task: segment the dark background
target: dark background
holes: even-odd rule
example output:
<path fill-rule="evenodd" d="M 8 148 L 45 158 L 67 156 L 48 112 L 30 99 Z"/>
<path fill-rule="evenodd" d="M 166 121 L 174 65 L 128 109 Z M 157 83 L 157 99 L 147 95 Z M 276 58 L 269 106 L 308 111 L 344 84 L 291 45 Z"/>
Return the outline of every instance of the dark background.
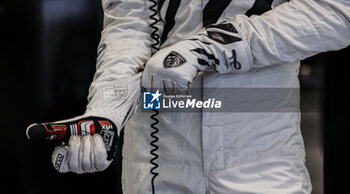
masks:
<path fill-rule="evenodd" d="M 51 162 L 51 154 L 56 144 L 31 142 L 26 139 L 25 130 L 28 125 L 34 122 L 54 121 L 82 114 L 85 109 L 87 92 L 95 70 L 96 52 L 102 26 L 102 12 L 99 0 L 0 0 L 0 85 L 1 89 L 0 166 L 0 194 L 15 193 L 31 193 L 35 194 L 48 193 L 58 194 L 67 193 L 117 193 L 121 192 L 120 181 L 120 161 L 115 161 L 106 171 L 88 175 L 60 174 L 53 169 Z M 348 155 L 349 151 L 349 104 L 350 94 L 349 63 L 347 59 L 350 55 L 350 49 L 345 49 L 340 51 L 320 54 L 302 62 L 300 79 L 302 88 L 301 92 L 302 122 L 302 130 L 305 140 L 307 155 L 307 161 L 314 187 L 314 194 L 334 194 L 347 192 L 348 177 L 349 163 Z"/>

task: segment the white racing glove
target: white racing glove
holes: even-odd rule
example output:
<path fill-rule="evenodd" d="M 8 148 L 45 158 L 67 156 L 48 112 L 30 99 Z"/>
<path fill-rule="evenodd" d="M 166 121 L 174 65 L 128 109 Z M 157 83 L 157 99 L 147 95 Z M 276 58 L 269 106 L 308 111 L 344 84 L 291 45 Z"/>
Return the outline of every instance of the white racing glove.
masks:
<path fill-rule="evenodd" d="M 105 170 L 110 164 L 112 160 L 107 160 L 107 151 L 104 142 L 102 138 L 99 134 L 92 135 L 94 136 L 89 135 L 81 136 L 71 136 L 69 140 L 69 145 L 64 146 L 60 146 L 55 149 L 52 155 L 52 162 L 55 169 L 62 173 L 73 172 L 79 174 L 86 173 L 90 173 Z"/>
<path fill-rule="evenodd" d="M 117 148 L 118 135 L 116 125 L 111 120 L 101 117 L 88 116 L 84 115 L 71 119 L 50 123 L 38 123 L 30 125 L 27 129 L 27 137 L 32 140 L 59 140 L 63 142 L 63 145 L 57 146 L 52 155 L 52 162 L 55 169 L 61 173 L 72 172 L 80 174 L 83 173 L 90 173 L 104 170 L 109 166 L 112 161 Z M 68 141 L 68 145 L 64 144 Z"/>
<path fill-rule="evenodd" d="M 198 72 L 207 70 L 219 73 L 242 72 L 246 72 L 252 68 L 252 58 L 249 47 L 245 40 L 232 23 L 222 22 L 214 25 L 210 25 L 206 27 L 198 33 L 189 37 L 184 40 L 166 48 L 159 50 L 147 63 L 142 78 L 142 87 L 149 91 L 161 90 L 166 93 L 170 94 L 179 93 L 188 93 L 193 81 L 197 77 Z"/>
<path fill-rule="evenodd" d="M 101 171 L 107 168 L 113 159 L 116 152 L 118 143 L 118 138 L 125 124 L 133 115 L 137 109 L 141 96 L 141 88 L 140 84 L 141 78 L 141 73 L 132 76 L 128 76 L 113 80 L 98 80 L 92 83 L 89 94 L 89 103 L 85 114 L 71 119 L 49 123 L 37 123 L 30 125 L 27 129 L 27 137 L 31 140 L 54 140 L 63 141 L 65 144 L 58 147 L 54 150 L 52 157 L 53 166 L 60 172 L 88 173 Z"/>

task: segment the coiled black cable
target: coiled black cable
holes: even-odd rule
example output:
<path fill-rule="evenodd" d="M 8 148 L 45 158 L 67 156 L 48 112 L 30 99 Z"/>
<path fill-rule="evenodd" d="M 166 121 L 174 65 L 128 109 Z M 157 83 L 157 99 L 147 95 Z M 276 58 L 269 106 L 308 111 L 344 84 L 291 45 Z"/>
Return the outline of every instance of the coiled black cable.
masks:
<path fill-rule="evenodd" d="M 157 18 L 158 14 L 158 4 L 157 0 L 150 0 L 150 1 L 152 4 L 149 8 L 150 11 L 153 12 L 149 17 L 153 22 L 150 25 L 151 30 L 152 28 L 151 37 L 154 41 L 152 45 L 151 44 L 152 51 L 152 55 L 158 51 L 159 50 L 160 40 L 159 29 L 156 25 L 158 24 L 160 20 Z"/>
<path fill-rule="evenodd" d="M 160 140 L 157 136 L 157 132 L 158 134 L 159 130 L 156 126 L 159 122 L 159 121 L 156 117 L 159 113 L 158 109 L 153 109 L 154 113 L 154 114 L 151 115 L 151 118 L 154 122 L 150 125 L 153 130 L 153 131 L 150 135 L 153 139 L 150 143 L 150 144 L 152 148 L 150 152 L 150 153 L 153 157 L 151 158 L 150 163 L 154 166 L 150 169 L 150 173 L 153 175 L 151 180 L 152 192 L 153 194 L 155 193 L 155 189 L 154 184 L 155 179 L 159 174 L 156 170 L 159 166 L 155 161 L 159 157 L 156 152 L 159 148 L 156 143 Z M 158 17 L 158 1 L 156 0 L 151 0 L 149 1 L 153 4 L 149 7 L 149 10 L 153 13 L 148 17 L 153 21 L 150 25 L 151 30 L 152 28 L 151 37 L 153 41 L 154 41 L 151 46 L 152 50 L 152 55 L 158 51 L 159 50 L 160 40 L 159 29 L 157 25 L 160 20 L 156 17 Z"/>
<path fill-rule="evenodd" d="M 150 142 L 150 144 L 153 148 L 150 152 L 151 155 L 153 156 L 150 162 L 153 166 L 150 170 L 150 173 L 153 175 L 151 181 L 152 189 L 152 193 L 154 194 L 155 192 L 154 182 L 155 178 L 159 175 L 159 173 L 155 171 L 159 166 L 155 161 L 156 160 L 157 160 L 159 156 L 158 156 L 156 152 L 159 148 L 156 144 L 159 140 L 158 136 L 157 138 L 157 132 L 158 134 L 159 130 L 156 126 L 159 122 L 159 121 L 156 117 L 159 113 L 159 111 L 155 109 L 152 111 L 156 112 L 152 115 L 151 114 L 151 119 L 155 121 L 151 124 L 151 128 L 154 130 L 150 135 L 153 139 L 154 140 Z"/>

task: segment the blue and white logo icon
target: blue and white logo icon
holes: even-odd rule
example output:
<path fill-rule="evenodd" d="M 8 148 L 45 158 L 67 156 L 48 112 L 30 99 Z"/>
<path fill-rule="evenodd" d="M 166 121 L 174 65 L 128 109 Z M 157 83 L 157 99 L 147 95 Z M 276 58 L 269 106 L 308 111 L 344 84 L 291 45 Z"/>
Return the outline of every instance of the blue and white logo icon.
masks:
<path fill-rule="evenodd" d="M 161 105 L 161 103 L 160 96 L 163 94 L 159 93 L 159 90 L 156 91 L 158 92 L 144 92 L 143 95 L 143 109 L 160 109 Z"/>

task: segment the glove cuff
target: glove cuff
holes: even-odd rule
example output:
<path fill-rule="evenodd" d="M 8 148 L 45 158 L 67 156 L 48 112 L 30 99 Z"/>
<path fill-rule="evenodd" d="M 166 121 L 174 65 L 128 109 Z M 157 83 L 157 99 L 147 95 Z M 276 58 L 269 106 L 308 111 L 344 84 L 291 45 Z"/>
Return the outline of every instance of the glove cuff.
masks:
<path fill-rule="evenodd" d="M 187 39 L 187 42 L 195 46 L 195 48 L 190 50 L 194 55 L 198 57 L 198 64 L 206 69 L 212 69 L 218 73 L 226 73 L 235 72 L 239 73 L 248 71 L 252 68 L 253 60 L 250 48 L 247 42 L 245 37 L 243 36 L 239 27 L 232 23 L 225 21 L 220 22 L 206 27 L 203 30 Z"/>
<path fill-rule="evenodd" d="M 112 81 L 106 81 L 106 82 L 95 80 L 90 88 L 88 99 L 89 103 L 87 107 L 86 111 L 84 115 L 91 116 L 99 116 L 107 118 L 111 120 L 116 125 L 117 129 L 118 137 L 122 129 L 126 123 L 133 115 L 136 111 L 138 106 L 141 99 L 141 73 L 131 76 L 125 78 Z"/>

